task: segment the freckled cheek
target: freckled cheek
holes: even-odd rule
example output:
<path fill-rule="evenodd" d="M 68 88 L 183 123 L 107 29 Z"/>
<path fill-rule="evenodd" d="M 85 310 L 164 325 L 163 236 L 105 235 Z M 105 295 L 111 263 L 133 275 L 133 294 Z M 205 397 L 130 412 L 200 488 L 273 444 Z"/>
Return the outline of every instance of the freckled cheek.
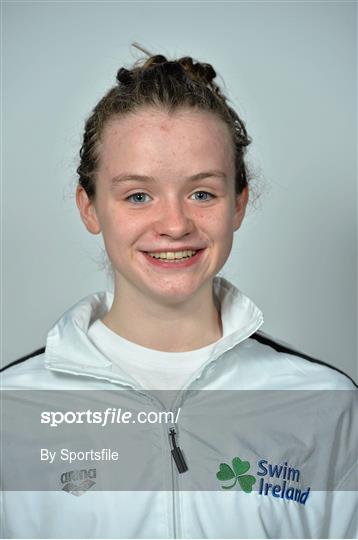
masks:
<path fill-rule="evenodd" d="M 109 220 L 104 224 L 103 228 L 103 232 L 104 236 L 109 242 L 113 241 L 120 242 L 123 246 L 131 244 L 134 241 L 142 234 L 145 232 L 146 228 L 137 220 L 133 218 L 126 216 L 116 216 Z"/>
<path fill-rule="evenodd" d="M 216 237 L 224 236 L 232 230 L 232 224 L 227 212 L 226 210 L 221 212 L 203 213 L 201 215 L 197 215 L 197 224 L 211 233 Z"/>

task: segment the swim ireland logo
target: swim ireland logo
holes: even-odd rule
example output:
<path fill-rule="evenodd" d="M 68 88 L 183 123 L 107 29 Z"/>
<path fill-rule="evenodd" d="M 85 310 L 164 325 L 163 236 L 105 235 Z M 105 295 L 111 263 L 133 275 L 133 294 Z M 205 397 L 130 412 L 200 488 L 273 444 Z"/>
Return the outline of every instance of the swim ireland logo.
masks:
<path fill-rule="evenodd" d="M 223 481 L 228 481 L 234 479 L 234 482 L 229 485 L 223 485 L 222 488 L 225 489 L 231 489 L 235 486 L 237 482 L 239 483 L 241 488 L 244 492 L 249 493 L 252 491 L 252 487 L 256 480 L 254 476 L 245 474 L 250 468 L 250 463 L 247 461 L 242 461 L 239 457 L 235 457 L 232 461 L 232 467 L 225 463 L 221 463 L 218 471 L 216 475 L 218 480 Z"/>
<path fill-rule="evenodd" d="M 262 496 L 270 496 L 283 499 L 291 500 L 304 505 L 309 495 L 310 486 L 305 491 L 291 486 L 287 487 L 287 483 L 294 482 L 299 484 L 300 478 L 300 470 L 296 468 L 290 467 L 286 461 L 282 464 L 271 464 L 265 459 L 260 459 L 257 463 L 257 468 L 256 477 L 250 474 L 246 474 L 249 470 L 251 466 L 249 462 L 241 460 L 238 456 L 232 459 L 232 467 L 226 463 L 220 463 L 219 470 L 216 474 L 217 479 L 222 482 L 231 482 L 220 487 L 227 490 L 234 488 L 237 482 L 245 493 L 251 493 L 253 487 L 257 480 L 259 481 L 257 493 Z M 277 479 L 277 484 L 272 479 Z"/>

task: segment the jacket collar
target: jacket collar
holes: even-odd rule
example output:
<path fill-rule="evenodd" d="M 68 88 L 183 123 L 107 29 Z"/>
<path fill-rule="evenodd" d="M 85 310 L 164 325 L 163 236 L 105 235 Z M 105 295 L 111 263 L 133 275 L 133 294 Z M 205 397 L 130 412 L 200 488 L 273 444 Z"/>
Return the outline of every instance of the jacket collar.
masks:
<path fill-rule="evenodd" d="M 105 316 L 113 303 L 113 294 L 108 292 L 99 292 L 86 297 L 71 308 L 57 321 L 48 334 L 45 355 L 45 366 L 51 370 L 63 372 L 109 380 L 115 383 L 136 387 L 137 383 L 127 374 L 119 369 L 113 369 L 111 360 L 102 353 L 91 341 L 87 334 L 89 328 L 94 321 Z M 234 285 L 224 278 L 216 276 L 213 283 L 215 297 L 221 308 L 221 315 L 223 327 L 223 336 L 216 344 L 209 359 L 202 368 L 206 367 L 209 363 L 257 331 L 263 323 L 263 315 L 260 309 Z"/>

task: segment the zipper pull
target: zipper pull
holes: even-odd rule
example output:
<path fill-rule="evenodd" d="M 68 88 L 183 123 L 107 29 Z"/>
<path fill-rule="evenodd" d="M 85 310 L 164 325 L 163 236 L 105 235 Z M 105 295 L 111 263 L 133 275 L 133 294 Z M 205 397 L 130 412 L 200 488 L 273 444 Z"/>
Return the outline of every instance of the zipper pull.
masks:
<path fill-rule="evenodd" d="M 188 469 L 184 457 L 180 448 L 176 444 L 175 436 L 176 434 L 174 427 L 169 430 L 169 434 L 171 439 L 173 449 L 172 447 L 171 453 L 173 457 L 178 470 L 180 474 L 185 473 Z"/>

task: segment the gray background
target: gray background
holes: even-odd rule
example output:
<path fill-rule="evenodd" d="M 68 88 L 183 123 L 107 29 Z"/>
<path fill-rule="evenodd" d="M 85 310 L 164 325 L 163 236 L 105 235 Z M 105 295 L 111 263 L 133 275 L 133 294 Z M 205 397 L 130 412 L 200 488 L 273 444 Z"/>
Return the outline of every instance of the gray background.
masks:
<path fill-rule="evenodd" d="M 118 67 L 128 67 L 142 54 L 129 46 L 135 40 L 151 51 L 173 57 L 188 55 L 212 63 L 225 84 L 232 102 L 242 116 L 253 139 L 249 157 L 260 197 L 249 209 L 244 225 L 236 236 L 233 252 L 222 273 L 259 304 L 265 315 L 264 331 L 336 366 L 357 378 L 356 315 L 356 6 L 355 2 L 224 2 L 134 2 L 11 2 L 2 3 L 3 34 L 2 207 L 3 212 L 2 273 L 2 361 L 3 365 L 45 344 L 47 332 L 57 318 L 70 306 L 89 293 L 110 287 L 110 280 L 101 268 L 102 240 L 87 233 L 79 218 L 74 200 L 75 172 L 84 120 L 97 101 L 113 83 Z"/>

